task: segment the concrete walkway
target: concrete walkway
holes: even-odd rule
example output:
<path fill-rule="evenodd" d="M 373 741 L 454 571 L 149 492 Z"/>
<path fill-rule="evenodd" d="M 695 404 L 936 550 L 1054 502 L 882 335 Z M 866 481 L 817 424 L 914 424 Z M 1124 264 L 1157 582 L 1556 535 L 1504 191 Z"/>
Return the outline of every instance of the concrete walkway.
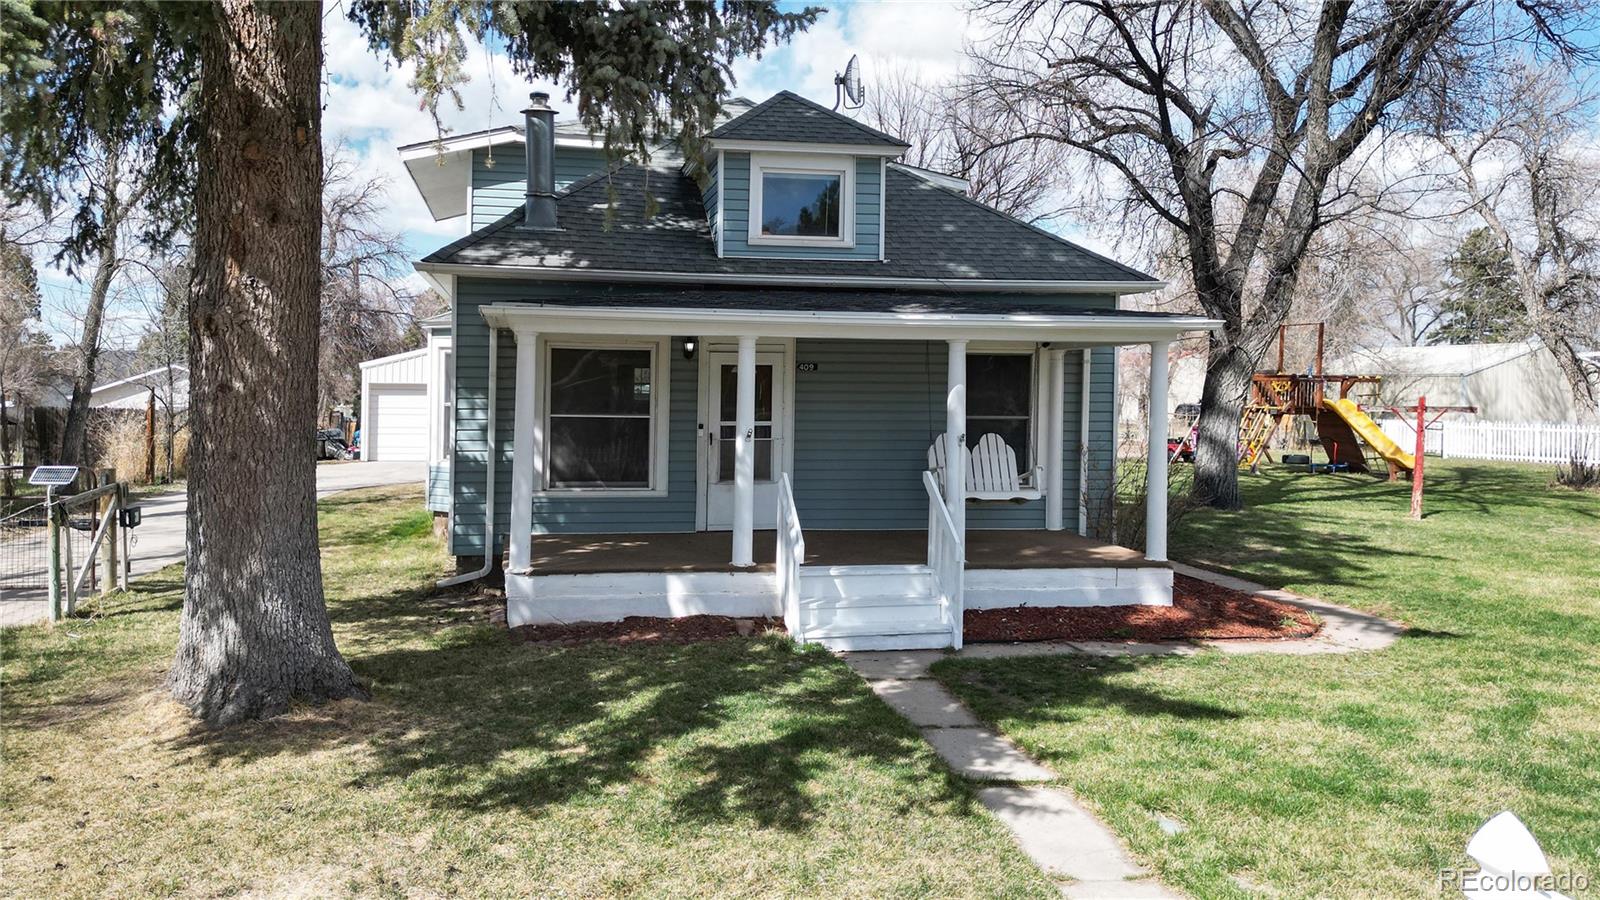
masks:
<path fill-rule="evenodd" d="M 185 560 L 187 495 L 182 490 L 145 496 L 134 501 L 142 510 L 142 524 L 130 532 L 130 570 L 133 577 L 149 574 Z M 341 491 L 408 483 L 420 484 L 425 480 L 426 464 L 418 462 L 370 462 L 328 463 L 317 466 L 317 495 L 319 499 Z M 0 598 L 0 628 L 48 621 L 48 598 L 41 589 L 26 589 Z M 28 580 L 36 582 L 43 580 L 41 574 Z"/>
<path fill-rule="evenodd" d="M 986 728 L 928 672 L 930 665 L 948 655 L 942 651 L 901 651 L 843 654 L 844 659 L 882 699 L 914 725 L 953 770 L 964 778 L 991 784 L 978 790 L 979 801 L 1010 829 L 1022 849 L 1045 874 L 1057 882 L 1065 898 L 1168 898 L 1177 897 L 1132 860 L 1113 834 L 1065 790 L 1047 785 L 1058 778 L 1055 772 L 1031 758 L 1006 737 Z M 974 651 L 984 647 L 1016 645 L 974 645 L 958 656 L 1001 655 Z"/>
<path fill-rule="evenodd" d="M 912 723 L 947 764 L 965 779 L 992 784 L 979 790 L 980 802 L 1011 830 L 1020 847 L 1069 898 L 1170 898 L 1178 896 L 1131 859 L 1116 836 L 1065 789 L 1051 785 L 1057 773 L 1028 756 L 1008 738 L 989 729 L 928 673 L 932 663 L 947 657 L 988 658 L 1069 654 L 1104 656 L 1157 655 L 1193 655 L 1203 646 L 1188 642 L 1133 643 L 1078 641 L 969 645 L 957 654 L 934 651 L 848 653 L 841 655 L 881 699 Z M 1312 638 L 1283 641 L 1216 641 L 1203 644 L 1227 653 L 1339 653 L 1381 649 L 1392 644 L 1404 628 L 1395 623 L 1349 609 L 1175 562 L 1174 569 L 1186 575 L 1299 606 L 1319 615 L 1325 626 Z"/>

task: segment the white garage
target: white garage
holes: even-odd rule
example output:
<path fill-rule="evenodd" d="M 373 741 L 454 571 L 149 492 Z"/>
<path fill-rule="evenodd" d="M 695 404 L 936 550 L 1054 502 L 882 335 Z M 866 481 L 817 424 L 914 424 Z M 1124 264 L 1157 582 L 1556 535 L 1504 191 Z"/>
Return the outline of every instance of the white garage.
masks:
<path fill-rule="evenodd" d="M 411 461 L 422 462 L 430 460 L 430 431 L 432 427 L 429 394 L 429 352 L 427 348 L 415 350 L 361 363 L 362 382 L 361 438 L 362 459 L 372 461 Z"/>

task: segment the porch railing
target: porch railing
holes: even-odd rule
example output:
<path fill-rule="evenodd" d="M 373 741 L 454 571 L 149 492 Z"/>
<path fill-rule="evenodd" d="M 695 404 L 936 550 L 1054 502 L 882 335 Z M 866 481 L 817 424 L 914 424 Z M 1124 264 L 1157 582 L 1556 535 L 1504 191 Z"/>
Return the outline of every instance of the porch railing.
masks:
<path fill-rule="evenodd" d="M 800 608 L 800 568 L 805 558 L 805 542 L 789 476 L 785 473 L 780 477 L 778 494 L 776 532 L 776 571 L 778 591 L 786 627 L 792 639 L 799 642 L 804 640 L 803 620 Z"/>
<path fill-rule="evenodd" d="M 933 574 L 936 594 L 940 603 L 943 622 L 949 627 L 953 649 L 960 650 L 963 643 L 964 590 L 964 542 L 944 501 L 943 494 L 933 473 L 924 470 L 923 481 L 929 500 L 928 546 L 928 565 Z"/>

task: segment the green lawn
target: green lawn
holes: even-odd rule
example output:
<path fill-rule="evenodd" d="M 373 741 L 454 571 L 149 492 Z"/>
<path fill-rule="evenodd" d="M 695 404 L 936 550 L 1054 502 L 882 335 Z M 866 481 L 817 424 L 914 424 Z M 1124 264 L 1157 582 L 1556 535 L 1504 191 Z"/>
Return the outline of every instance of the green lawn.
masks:
<path fill-rule="evenodd" d="M 4 632 L 0 893 L 17 897 L 173 895 L 344 896 L 666 895 L 1047 896 L 1053 890 L 912 730 L 833 657 L 769 637 L 680 647 L 540 647 L 515 644 L 472 600 L 439 596 L 428 587 L 447 562 L 414 489 L 356 493 L 324 502 L 322 519 L 326 578 L 338 642 L 375 699 L 299 710 L 284 718 L 219 734 L 196 730 L 159 687 L 175 643 L 181 585 L 174 570 L 107 604 L 93 620 Z"/>
<path fill-rule="evenodd" d="M 1172 534 L 1172 556 L 1404 621 L 1412 629 L 1394 648 L 1374 653 L 1309 657 L 1200 655 L 1193 658 L 1098 660 L 1075 658 L 941 662 L 934 670 L 978 711 L 1058 770 L 1164 880 L 1198 897 L 1247 896 L 1261 891 L 1301 897 L 1438 896 L 1437 869 L 1470 864 L 1462 850 L 1473 830 L 1494 813 L 1511 808 L 1532 828 L 1558 871 L 1581 872 L 1600 892 L 1600 496 L 1550 487 L 1550 468 L 1429 461 L 1426 521 L 1407 521 L 1409 487 L 1352 475 L 1314 476 L 1279 469 L 1246 478 L 1247 512 L 1190 514 Z M 1158 813 L 1187 828 L 1169 838 L 1157 824 Z"/>

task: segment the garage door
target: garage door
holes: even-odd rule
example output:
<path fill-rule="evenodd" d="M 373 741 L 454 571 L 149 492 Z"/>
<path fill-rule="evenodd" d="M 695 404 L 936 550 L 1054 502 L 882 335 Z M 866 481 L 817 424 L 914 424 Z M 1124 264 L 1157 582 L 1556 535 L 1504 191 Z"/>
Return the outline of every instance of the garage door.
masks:
<path fill-rule="evenodd" d="M 374 461 L 425 461 L 427 456 L 428 417 L 425 387 L 408 385 L 376 385 L 369 388 L 369 412 L 372 422 L 363 431 L 364 457 Z"/>

